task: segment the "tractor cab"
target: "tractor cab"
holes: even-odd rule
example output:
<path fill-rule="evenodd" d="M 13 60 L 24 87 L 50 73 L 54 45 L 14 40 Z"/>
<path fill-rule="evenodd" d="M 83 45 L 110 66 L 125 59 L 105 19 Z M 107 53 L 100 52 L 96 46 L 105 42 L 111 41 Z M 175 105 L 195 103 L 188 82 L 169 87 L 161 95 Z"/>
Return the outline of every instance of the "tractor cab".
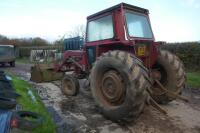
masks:
<path fill-rule="evenodd" d="M 87 32 L 86 41 L 88 46 L 94 45 L 95 43 L 96 42 L 105 44 L 110 42 L 117 41 L 138 40 L 149 40 L 154 41 L 154 38 L 150 23 L 149 16 L 148 17 L 149 11 L 146 9 L 123 3 L 120 4 L 112 7 L 92 15 L 87 17 Z"/>
<path fill-rule="evenodd" d="M 154 41 L 154 37 L 150 23 L 149 16 L 149 11 L 146 9 L 127 4 L 123 3 L 117 5 L 89 16 L 87 18 L 86 41 L 86 50 L 89 66 L 96 61 L 96 57 L 101 56 L 101 54 L 106 52 L 110 50 L 121 50 L 129 52 L 135 54 L 145 62 L 145 66 L 154 64 L 154 57 L 150 64 L 148 57 L 153 56 L 156 58 L 156 55 L 150 55 L 150 49 L 151 45 Z M 155 49 L 152 48 L 155 52 L 156 53 Z"/>

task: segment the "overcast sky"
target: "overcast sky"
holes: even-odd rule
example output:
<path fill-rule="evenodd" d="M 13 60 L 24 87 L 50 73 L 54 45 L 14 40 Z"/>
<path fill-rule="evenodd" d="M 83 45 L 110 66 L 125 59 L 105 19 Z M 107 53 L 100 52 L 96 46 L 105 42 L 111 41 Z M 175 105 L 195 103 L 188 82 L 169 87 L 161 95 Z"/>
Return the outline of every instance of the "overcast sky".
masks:
<path fill-rule="evenodd" d="M 38 36 L 52 41 L 59 38 L 71 30 L 78 25 L 86 23 L 86 17 L 89 15 L 97 12 L 104 9 L 122 2 L 149 9 L 151 22 L 154 34 L 157 41 L 161 41 L 161 40 L 170 42 L 191 41 L 200 41 L 200 0 L 123 0 L 125 1 L 119 0 L 0 0 L 0 33 L 9 37 L 34 37 Z"/>

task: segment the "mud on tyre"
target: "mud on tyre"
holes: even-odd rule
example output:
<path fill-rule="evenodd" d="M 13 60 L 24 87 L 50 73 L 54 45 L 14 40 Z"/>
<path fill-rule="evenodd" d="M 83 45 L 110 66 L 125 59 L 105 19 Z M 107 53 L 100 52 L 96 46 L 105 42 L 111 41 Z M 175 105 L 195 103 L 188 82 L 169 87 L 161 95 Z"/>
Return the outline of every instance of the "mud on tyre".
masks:
<path fill-rule="evenodd" d="M 147 95 L 146 89 L 149 85 L 148 80 L 147 69 L 143 65 L 141 61 L 136 57 L 126 52 L 120 51 L 111 51 L 104 54 L 98 58 L 93 67 L 91 73 L 91 88 L 93 96 L 95 100 L 98 105 L 100 110 L 104 115 L 106 117 L 114 121 L 132 121 L 136 119 L 143 110 L 148 94 Z"/>
<path fill-rule="evenodd" d="M 74 77 L 70 75 L 65 75 L 63 79 L 62 78 L 61 89 L 62 93 L 67 96 L 74 96 L 78 94 L 80 86 L 79 87 L 79 83 L 78 79 L 77 79 Z"/>
<path fill-rule="evenodd" d="M 184 87 L 186 79 L 184 68 L 183 64 L 179 58 L 173 54 L 165 50 L 160 50 L 157 62 L 153 67 L 153 71 L 159 75 L 158 78 L 158 79 L 163 86 L 167 89 L 177 94 L 181 94 L 182 90 Z M 167 93 L 163 93 L 163 91 L 160 91 L 159 86 L 155 84 L 154 84 L 152 89 L 153 91 L 153 99 L 159 103 L 162 104 L 166 104 L 176 99 L 169 94 Z"/>

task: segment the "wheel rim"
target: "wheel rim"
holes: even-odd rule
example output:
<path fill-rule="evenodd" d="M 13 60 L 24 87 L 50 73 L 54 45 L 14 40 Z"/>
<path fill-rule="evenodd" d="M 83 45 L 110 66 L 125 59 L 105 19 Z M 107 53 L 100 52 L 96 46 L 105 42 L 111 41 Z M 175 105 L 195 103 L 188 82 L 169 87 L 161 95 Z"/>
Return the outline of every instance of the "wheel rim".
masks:
<path fill-rule="evenodd" d="M 124 98 L 125 87 L 121 76 L 116 71 L 112 70 L 107 72 L 103 75 L 101 86 L 100 90 L 101 89 L 102 96 L 105 102 L 110 105 L 117 105 L 121 104 Z"/>
<path fill-rule="evenodd" d="M 72 92 L 74 90 L 74 86 L 71 81 L 67 80 L 69 79 L 64 79 L 63 88 L 64 92 L 67 93 Z"/>

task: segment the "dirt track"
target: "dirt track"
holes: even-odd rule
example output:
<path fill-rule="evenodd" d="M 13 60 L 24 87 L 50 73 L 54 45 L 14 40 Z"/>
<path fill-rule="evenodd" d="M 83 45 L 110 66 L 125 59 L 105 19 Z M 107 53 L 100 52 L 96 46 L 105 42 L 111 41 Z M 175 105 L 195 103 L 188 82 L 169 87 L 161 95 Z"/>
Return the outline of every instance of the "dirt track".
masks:
<path fill-rule="evenodd" d="M 163 106 L 168 112 L 167 116 L 160 113 L 152 107 L 146 107 L 144 111 L 135 123 L 114 123 L 108 120 L 101 115 L 98 110 L 89 91 L 83 88 L 81 88 L 80 94 L 75 97 L 66 97 L 62 95 L 59 88 L 61 82 L 57 81 L 52 83 L 48 83 L 36 84 L 36 89 L 39 89 L 40 94 L 45 104 L 48 108 L 53 107 L 57 112 L 50 112 L 59 127 L 58 132 L 72 132 L 99 133 L 97 132 L 106 133 L 167 133 L 200 133 L 200 89 L 198 90 L 191 89 L 188 87 L 185 89 L 183 95 L 187 96 L 190 100 L 189 104 L 178 100 L 174 101 L 167 105 Z M 1 69 L 6 69 L 9 71 L 17 74 L 28 80 L 30 76 L 29 72 L 30 68 L 30 65 L 21 65 L 17 64 L 15 68 L 0 68 Z M 79 82 L 82 84 L 83 80 Z M 59 115 L 55 115 L 55 113 Z"/>

